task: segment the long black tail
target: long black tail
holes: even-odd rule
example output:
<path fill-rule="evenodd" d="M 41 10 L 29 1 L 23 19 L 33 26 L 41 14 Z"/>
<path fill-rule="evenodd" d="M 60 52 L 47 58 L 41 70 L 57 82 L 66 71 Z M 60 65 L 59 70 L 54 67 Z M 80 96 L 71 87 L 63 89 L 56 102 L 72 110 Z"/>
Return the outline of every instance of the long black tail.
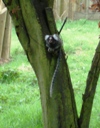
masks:
<path fill-rule="evenodd" d="M 58 33 L 59 36 L 67 20 L 67 17 L 66 17 L 62 26 L 61 27 L 59 32 Z"/>
<path fill-rule="evenodd" d="M 52 79 L 50 87 L 50 97 L 52 97 L 53 89 L 55 82 L 56 77 L 59 69 L 61 58 L 61 50 L 60 48 L 59 53 L 56 66 Z"/>

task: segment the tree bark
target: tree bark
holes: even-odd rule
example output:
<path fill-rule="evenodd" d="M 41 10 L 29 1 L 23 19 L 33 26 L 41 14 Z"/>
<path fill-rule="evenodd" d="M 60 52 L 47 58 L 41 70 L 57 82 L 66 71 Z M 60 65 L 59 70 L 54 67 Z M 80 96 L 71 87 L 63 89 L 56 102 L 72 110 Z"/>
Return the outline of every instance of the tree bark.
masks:
<path fill-rule="evenodd" d="M 99 80 L 100 68 L 100 41 L 97 47 L 96 52 L 93 59 L 92 63 L 91 68 L 88 75 L 86 85 L 85 94 L 83 96 L 83 102 L 80 116 L 79 120 L 80 124 L 80 128 L 88 128 L 89 126 L 90 118 L 92 109 L 93 101 L 94 97 L 97 84 L 98 78 Z"/>

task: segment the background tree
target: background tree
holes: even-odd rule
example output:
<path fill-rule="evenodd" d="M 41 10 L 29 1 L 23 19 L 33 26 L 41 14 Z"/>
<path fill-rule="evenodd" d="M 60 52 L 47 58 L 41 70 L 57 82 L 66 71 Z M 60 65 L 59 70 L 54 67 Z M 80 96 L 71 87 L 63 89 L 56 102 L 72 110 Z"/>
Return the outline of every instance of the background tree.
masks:
<path fill-rule="evenodd" d="M 81 113 L 79 117 L 78 117 L 75 100 L 71 81 L 67 62 L 66 61 L 63 49 L 61 51 L 61 59 L 59 69 L 55 79 L 55 83 L 54 85 L 52 97 L 50 97 L 50 85 L 57 61 L 57 57 L 52 55 L 47 51 L 44 38 L 46 34 L 52 34 L 57 33 L 56 25 L 55 24 L 52 9 L 49 7 L 53 7 L 53 4 L 54 0 L 27 0 L 29 1 L 23 0 L 4 0 L 4 2 L 8 9 L 12 17 L 15 27 L 17 35 L 25 51 L 29 61 L 33 68 L 37 76 L 40 90 L 42 107 L 43 113 L 44 127 L 47 128 L 88 128 L 89 124 L 93 100 L 98 79 L 100 71 L 100 43 L 96 49 L 96 53 L 93 59 L 92 65 L 88 75 L 86 89 L 85 93 L 83 96 L 83 101 Z"/>

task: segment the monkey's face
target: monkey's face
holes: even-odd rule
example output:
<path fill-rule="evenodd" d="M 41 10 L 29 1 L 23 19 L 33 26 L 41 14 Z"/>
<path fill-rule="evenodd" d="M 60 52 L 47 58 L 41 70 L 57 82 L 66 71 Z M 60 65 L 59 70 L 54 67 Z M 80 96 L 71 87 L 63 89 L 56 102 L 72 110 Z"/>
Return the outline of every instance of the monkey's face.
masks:
<path fill-rule="evenodd" d="M 53 44 L 55 43 L 55 38 L 54 40 L 53 36 L 49 36 L 48 41 L 48 43 Z"/>
<path fill-rule="evenodd" d="M 48 47 L 48 51 L 51 52 L 53 52 L 58 51 L 61 45 L 60 39 L 57 34 L 53 34 L 55 35 L 46 35 L 45 38 L 46 43 L 46 47 Z"/>
<path fill-rule="evenodd" d="M 54 48 L 55 48 L 55 47 L 57 44 L 57 42 L 52 35 L 50 35 L 47 40 L 47 43 L 49 47 Z"/>

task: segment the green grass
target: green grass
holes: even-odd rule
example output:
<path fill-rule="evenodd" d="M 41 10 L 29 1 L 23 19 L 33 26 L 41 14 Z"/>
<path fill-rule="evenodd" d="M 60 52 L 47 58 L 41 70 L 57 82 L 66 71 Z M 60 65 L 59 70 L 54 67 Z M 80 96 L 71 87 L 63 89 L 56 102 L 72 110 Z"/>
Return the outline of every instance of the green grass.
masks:
<path fill-rule="evenodd" d="M 66 24 L 65 28 L 62 33 L 62 37 L 64 41 L 64 48 L 68 57 L 68 62 L 70 70 L 73 86 L 75 93 L 75 95 L 78 111 L 79 114 L 80 112 L 82 100 L 82 94 L 83 94 L 85 89 L 87 76 L 89 71 L 95 50 L 99 41 L 99 35 L 100 31 L 98 27 L 98 21 L 92 21 L 81 20 L 77 21 L 71 22 L 70 21 Z M 100 126 L 99 119 L 100 121 L 100 114 L 99 105 L 100 99 L 98 96 L 100 92 L 100 91 L 99 87 L 97 87 L 94 103 L 91 117 L 90 128 L 99 128 Z M 100 79 L 98 82 L 98 86 L 100 84 Z"/>
<path fill-rule="evenodd" d="M 12 36 L 11 55 L 11 61 L 8 63 L 1 66 L 0 67 L 0 128 L 41 128 L 43 127 L 42 118 L 42 114 L 41 107 L 39 90 L 36 77 L 34 72 L 30 65 L 22 48 L 15 34 L 14 28 L 12 31 Z"/>
<path fill-rule="evenodd" d="M 37 80 L 32 68 L 31 67 L 21 46 L 15 34 L 14 28 L 12 31 L 12 35 L 11 56 L 11 61 L 8 63 L 1 66 L 0 64 L 0 128 L 43 128 L 42 117 L 42 112 L 41 107 L 39 90 Z M 64 49 L 65 49 L 66 57 L 66 59 L 68 55 L 68 63 L 69 67 L 75 95 L 78 110 L 78 114 L 80 111 L 82 100 L 82 95 L 84 92 L 85 87 L 86 83 L 86 79 L 90 68 L 92 59 L 95 52 L 96 47 L 99 41 L 98 39 L 100 31 L 98 28 L 98 21 L 90 21 L 82 19 L 83 20 L 73 21 L 68 21 L 64 27 L 64 28 L 61 34 L 61 38 L 63 39 Z M 90 128 L 99 128 L 100 124 L 100 108 L 99 110 L 100 105 L 99 104 L 100 100 L 99 96 L 100 92 L 100 88 L 98 86 L 97 88 L 94 103 L 92 111 L 90 126 Z M 61 22 L 57 23 L 58 30 L 59 30 L 61 26 Z M 99 79 L 98 84 L 99 85 L 100 84 L 100 80 Z"/>

